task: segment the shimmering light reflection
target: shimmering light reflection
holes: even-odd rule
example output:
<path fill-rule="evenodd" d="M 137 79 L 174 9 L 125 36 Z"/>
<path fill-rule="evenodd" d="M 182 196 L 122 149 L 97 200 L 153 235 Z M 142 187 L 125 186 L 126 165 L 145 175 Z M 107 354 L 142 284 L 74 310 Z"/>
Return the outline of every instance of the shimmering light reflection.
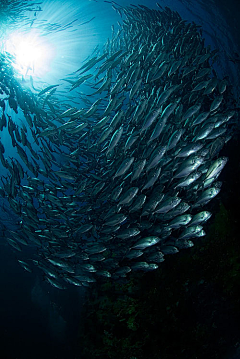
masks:
<path fill-rule="evenodd" d="M 5 50 L 16 57 L 16 68 L 19 74 L 24 76 L 25 83 L 26 85 L 30 74 L 33 78 L 35 87 L 38 87 L 38 81 L 50 84 L 58 83 L 60 79 L 70 75 L 76 71 L 88 57 L 99 55 L 102 47 L 111 35 L 111 25 L 118 20 L 118 15 L 108 3 L 102 3 L 93 1 L 83 0 L 77 2 L 73 0 L 42 0 L 41 7 L 37 6 L 35 11 L 26 11 L 27 20 L 16 24 L 14 31 L 10 29 L 6 30 L 4 34 L 5 39 L 4 44 L 0 43 L 0 52 Z M 39 84 L 40 89 L 43 84 Z"/>
<path fill-rule="evenodd" d="M 15 31 L 9 35 L 5 43 L 5 50 L 11 54 L 15 56 L 15 62 L 14 66 L 18 72 L 22 75 L 30 75 L 40 77 L 45 75 L 49 70 L 50 72 L 51 61 L 53 61 L 55 54 L 55 50 L 53 45 L 48 42 L 46 38 L 38 34 L 37 30 L 32 30 L 28 32 L 23 32 L 19 31 Z"/>

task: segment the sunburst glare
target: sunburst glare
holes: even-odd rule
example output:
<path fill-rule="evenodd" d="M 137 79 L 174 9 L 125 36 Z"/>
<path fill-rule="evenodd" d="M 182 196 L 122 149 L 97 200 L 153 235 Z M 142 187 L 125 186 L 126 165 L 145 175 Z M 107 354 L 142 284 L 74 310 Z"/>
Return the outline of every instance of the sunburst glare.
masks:
<path fill-rule="evenodd" d="M 15 31 L 9 35 L 6 41 L 5 47 L 6 51 L 15 56 L 15 62 L 14 66 L 18 72 L 22 75 L 26 75 L 39 76 L 37 77 L 43 76 L 50 70 L 51 62 L 54 58 L 56 54 L 56 50 L 54 44 L 50 43 L 47 39 L 41 36 L 36 29 L 33 29 L 28 32 Z"/>
<path fill-rule="evenodd" d="M 95 15 L 97 4 L 91 4 L 87 1 L 77 5 L 70 1 L 64 1 L 54 0 L 50 3 L 45 1 L 33 11 L 29 11 L 28 16 L 28 20 L 22 22 L 20 27 L 16 29 L 12 32 L 6 33 L 4 44 L 4 50 L 15 56 L 15 67 L 18 73 L 26 78 L 30 75 L 35 79 L 51 83 L 68 74 L 76 70 L 81 62 L 91 53 L 94 47 L 106 39 L 109 34 L 110 28 L 104 20 L 104 9 L 99 7 L 96 12 L 101 15 L 96 24 L 95 19 Z M 99 28 L 101 28 L 101 34 L 99 34 Z"/>

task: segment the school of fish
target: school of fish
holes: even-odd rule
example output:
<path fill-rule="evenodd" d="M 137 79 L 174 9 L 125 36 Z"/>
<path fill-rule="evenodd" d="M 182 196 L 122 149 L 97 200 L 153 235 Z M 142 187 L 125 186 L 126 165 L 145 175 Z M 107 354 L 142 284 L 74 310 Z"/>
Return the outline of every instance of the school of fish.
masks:
<path fill-rule="evenodd" d="M 73 94 L 76 106 L 69 106 L 63 111 L 57 85 L 50 85 L 36 94 L 25 88 L 16 77 L 11 65 L 13 58 L 7 53 L 0 54 L 0 131 L 9 131 L 9 143 L 15 151 L 15 157 L 7 156 L 5 147 L 0 140 L 0 161 L 8 174 L 1 177 L 0 194 L 4 203 L 2 211 L 7 210 L 15 214 L 19 219 L 16 231 L 4 225 L 4 237 L 17 254 L 19 264 L 30 273 L 36 265 L 44 274 L 44 279 L 54 287 L 64 289 L 67 285 L 86 286 L 102 277 L 118 279 L 135 270 L 148 271 L 156 269 L 168 254 L 173 254 L 184 248 L 192 247 L 199 238 L 205 235 L 204 224 L 212 215 L 203 207 L 220 192 L 221 184 L 217 179 L 229 159 L 218 155 L 223 146 L 233 136 L 230 129 L 237 116 L 231 105 L 232 101 L 231 87 L 227 80 L 218 78 L 213 68 L 218 54 L 205 45 L 198 25 L 183 20 L 178 13 L 158 4 L 158 11 L 141 5 L 125 7 L 110 2 L 120 17 L 117 30 L 112 27 L 112 35 L 100 52 L 99 48 L 74 74 L 62 80 L 70 87 L 66 95 Z M 32 255 L 27 259 L 22 255 L 26 246 L 31 247 Z M 9 113 L 9 109 L 25 119 L 20 121 Z M 88 87 L 87 93 L 77 91 Z"/>

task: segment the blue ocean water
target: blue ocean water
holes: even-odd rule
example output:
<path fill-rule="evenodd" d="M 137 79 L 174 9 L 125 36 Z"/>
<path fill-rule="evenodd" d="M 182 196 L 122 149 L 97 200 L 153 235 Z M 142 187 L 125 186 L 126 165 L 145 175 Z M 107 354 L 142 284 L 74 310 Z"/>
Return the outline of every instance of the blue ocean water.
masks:
<path fill-rule="evenodd" d="M 5 226 L 14 231 L 17 227 L 19 219 L 6 209 L 6 199 L 1 199 L 0 237 L 0 285 L 1 289 L 0 314 L 0 327 L 1 349 L 5 359 L 38 358 L 80 358 L 81 336 L 84 317 L 82 313 L 87 289 L 83 287 L 69 287 L 64 291 L 59 291 L 46 283 L 41 272 L 36 269 L 31 273 L 23 270 L 17 262 L 17 253 L 7 243 L 4 238 L 4 230 Z M 48 65 L 44 68 L 27 69 L 23 65 L 18 77 L 30 87 L 30 74 L 33 79 L 33 84 L 40 90 L 48 85 L 58 84 L 59 80 L 67 76 L 78 69 L 86 58 L 91 55 L 97 46 L 101 48 L 111 34 L 113 23 L 116 27 L 120 17 L 112 8 L 110 3 L 102 0 L 77 2 L 71 1 L 53 1 L 41 2 L 41 11 L 35 15 L 27 13 L 31 21 L 36 21 L 40 30 L 46 26 L 45 31 L 38 36 L 43 37 L 49 53 L 53 50 Z M 206 45 L 211 45 L 212 49 L 218 48 L 220 52 L 219 61 L 215 64 L 217 73 L 222 77 L 227 76 L 233 86 L 235 98 L 239 100 L 239 84 L 240 80 L 239 63 L 240 30 L 239 5 L 236 1 L 228 2 L 227 7 L 225 2 L 203 1 L 165 0 L 160 2 L 162 7 L 167 6 L 173 10 L 178 11 L 182 18 L 201 26 Z M 8 146 L 9 137 L 5 128 L 0 136 L 9 158 L 16 156 L 16 150 Z M 1 34 L 2 47 L 6 46 L 5 41 L 14 29 L 10 29 Z M 22 260 L 27 260 L 33 253 L 31 248 L 26 247 L 23 253 Z M 155 1 L 142 0 L 140 4 L 156 9 Z M 138 5 L 141 1 L 135 0 L 127 1 L 123 0 L 121 6 Z M 59 23 L 59 32 L 47 27 L 48 23 Z M 28 31 L 29 25 L 18 23 L 17 28 L 24 31 Z M 1 165 L 0 170 L 1 176 L 6 176 L 6 169 Z M 83 85 L 80 90 L 88 94 L 89 88 Z M 70 23 L 76 20 L 71 26 L 64 31 L 64 26 Z M 31 137 L 33 150 L 35 148 L 34 139 Z M 58 160 L 64 163 L 65 159 L 60 156 Z M 60 98 L 65 101 L 64 91 Z"/>

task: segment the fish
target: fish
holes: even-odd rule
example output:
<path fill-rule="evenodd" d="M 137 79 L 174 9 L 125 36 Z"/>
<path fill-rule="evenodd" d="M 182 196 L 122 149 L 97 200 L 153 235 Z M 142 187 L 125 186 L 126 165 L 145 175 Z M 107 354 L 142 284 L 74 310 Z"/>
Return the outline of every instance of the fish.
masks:
<path fill-rule="evenodd" d="M 226 157 L 221 157 L 217 159 L 211 164 L 211 165 L 208 170 L 205 177 L 205 180 L 208 180 L 215 177 L 216 176 L 220 173 L 227 163 L 228 162 L 228 158 Z"/>
<path fill-rule="evenodd" d="M 168 224 L 168 228 L 174 228 L 176 229 L 181 227 L 182 226 L 187 226 L 192 220 L 192 216 L 189 214 L 184 214 L 186 215 L 181 215 L 176 217 Z"/>
<path fill-rule="evenodd" d="M 0 128 L 7 136 L 7 143 L 1 137 L 0 148 L 0 158 L 4 171 L 1 177 L 0 196 L 4 198 L 9 212 L 18 219 L 15 230 L 4 225 L 7 243 L 15 253 L 20 266 L 30 273 L 34 264 L 43 274 L 44 280 L 56 289 L 63 290 L 70 286 L 87 287 L 99 280 L 128 280 L 134 271 L 148 271 L 157 270 L 170 254 L 175 254 L 184 248 L 191 248 L 198 239 L 206 234 L 205 229 L 206 223 L 213 214 L 203 208 L 221 191 L 221 174 L 228 161 L 228 157 L 218 157 L 219 152 L 231 137 L 239 116 L 234 107 L 234 98 L 230 83 L 213 69 L 215 53 L 205 46 L 200 29 L 195 23 L 186 23 L 176 11 L 159 6 L 159 11 L 140 5 L 121 6 L 114 2 L 110 2 L 119 17 L 119 32 L 112 27 L 112 37 L 101 47 L 97 46 L 87 59 L 78 65 L 76 71 L 61 79 L 58 85 L 45 84 L 42 90 L 36 90 L 38 86 L 26 89 L 16 75 L 11 64 L 13 60 L 5 53 L 0 54 L 1 73 Z M 61 27 L 49 25 L 48 31 L 64 31 Z M 19 113 L 20 122 L 11 114 Z M 66 29 L 72 27 L 71 23 L 66 25 Z M 9 148 L 13 150 L 9 158 Z"/>
<path fill-rule="evenodd" d="M 191 225 L 197 225 L 201 223 L 206 222 L 212 215 L 213 214 L 208 211 L 204 211 L 200 212 L 194 215 L 191 220 L 189 224 L 189 225 L 193 226 Z"/>
<path fill-rule="evenodd" d="M 160 240 L 161 239 L 156 236 L 151 236 L 143 238 L 142 238 L 134 244 L 135 245 L 131 247 L 134 249 L 138 249 L 142 250 L 146 248 L 154 245 L 158 243 Z"/>
<path fill-rule="evenodd" d="M 55 88 L 59 86 L 59 84 L 55 85 L 51 85 L 45 88 L 38 93 L 38 96 L 41 96 L 46 93 Z"/>
<path fill-rule="evenodd" d="M 196 207 L 207 203 L 213 198 L 220 192 L 220 189 L 215 187 L 211 187 L 209 188 L 201 193 L 201 194 L 197 199 L 193 206 Z"/>
<path fill-rule="evenodd" d="M 192 238 L 198 234 L 203 228 L 201 225 L 196 225 L 194 226 L 190 226 L 184 229 L 184 230 L 180 235 L 178 238 L 180 240 L 185 240 L 191 238 Z"/>

